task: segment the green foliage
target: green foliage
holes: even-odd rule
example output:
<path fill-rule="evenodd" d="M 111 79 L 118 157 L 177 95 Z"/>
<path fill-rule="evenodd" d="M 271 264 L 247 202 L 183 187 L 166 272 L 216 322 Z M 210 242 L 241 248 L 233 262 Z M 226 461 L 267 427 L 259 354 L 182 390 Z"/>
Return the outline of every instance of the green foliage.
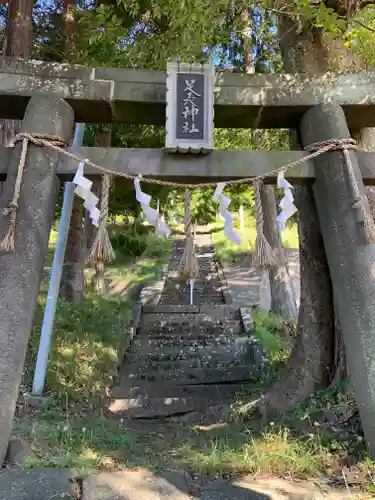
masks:
<path fill-rule="evenodd" d="M 107 299 L 91 294 L 86 294 L 84 303 L 79 305 L 59 300 L 55 318 L 54 335 L 54 341 L 47 374 L 47 392 L 51 391 L 63 400 L 66 395 L 71 400 L 83 402 L 91 396 L 101 395 L 108 376 L 113 375 L 118 362 L 117 353 L 123 339 L 124 332 L 130 317 L 130 305 L 114 299 Z M 35 315 L 34 326 L 30 339 L 30 359 L 36 360 L 45 305 L 46 295 L 39 298 Z M 34 368 L 32 364 L 27 369 Z"/>
<path fill-rule="evenodd" d="M 291 345 L 288 339 L 283 338 L 283 320 L 276 315 L 259 310 L 253 310 L 254 331 L 254 335 L 258 338 L 266 353 L 271 365 L 278 366 L 287 360 L 291 351 Z"/>
<path fill-rule="evenodd" d="M 131 256 L 139 256 L 145 251 L 147 247 L 147 243 L 145 239 L 140 237 L 138 234 L 134 234 L 128 231 L 120 232 L 114 235 L 111 239 L 114 248 L 119 249 L 125 254 Z"/>

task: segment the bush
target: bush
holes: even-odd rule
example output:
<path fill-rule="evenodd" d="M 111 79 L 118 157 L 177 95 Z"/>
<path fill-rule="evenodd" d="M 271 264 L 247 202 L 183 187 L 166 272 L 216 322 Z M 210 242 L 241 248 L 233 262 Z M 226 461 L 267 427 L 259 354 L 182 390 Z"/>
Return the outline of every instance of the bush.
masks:
<path fill-rule="evenodd" d="M 137 257 L 141 255 L 147 248 L 147 238 L 143 235 L 138 234 L 134 234 L 130 232 L 120 232 L 112 236 L 111 240 L 114 248 L 120 250 L 127 255 Z"/>

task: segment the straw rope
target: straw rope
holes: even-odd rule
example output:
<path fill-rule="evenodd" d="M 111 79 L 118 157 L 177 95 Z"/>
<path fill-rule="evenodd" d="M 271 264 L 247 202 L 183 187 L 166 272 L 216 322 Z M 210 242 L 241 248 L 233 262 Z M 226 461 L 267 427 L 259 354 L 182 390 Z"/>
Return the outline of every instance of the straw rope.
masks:
<path fill-rule="evenodd" d="M 310 145 L 305 148 L 308 154 L 302 158 L 255 177 L 242 178 L 226 181 L 227 186 L 248 183 L 254 183 L 254 196 L 258 196 L 255 189 L 257 181 L 263 181 L 266 177 L 275 176 L 289 169 L 308 162 L 324 153 L 331 151 L 343 151 L 349 181 L 353 195 L 352 206 L 359 209 L 363 218 L 365 235 L 367 242 L 375 242 L 375 226 L 371 214 L 366 196 L 361 196 L 358 183 L 355 177 L 349 151 L 359 149 L 353 138 L 329 140 Z M 8 229 L 0 245 L 0 250 L 10 251 L 14 249 L 14 240 L 18 203 L 24 170 L 27 151 L 29 143 L 58 152 L 78 162 L 86 160 L 85 163 L 103 174 L 114 175 L 133 180 L 137 178 L 139 173 L 114 172 L 107 168 L 103 167 L 62 148 L 65 143 L 60 137 L 53 135 L 21 133 L 15 137 L 14 142 L 22 141 L 22 148 L 13 197 L 7 208 L 3 210 L 3 215 L 9 215 Z M 218 182 L 206 182 L 194 184 L 188 183 L 179 183 L 145 177 L 142 177 L 143 182 L 172 187 L 184 187 L 188 189 L 211 187 L 215 187 Z M 264 255 L 263 264 L 272 260 L 265 243 L 265 238 L 260 236 L 258 240 L 258 259 L 262 262 L 260 255 Z M 263 217 L 258 205 L 258 228 L 261 229 L 261 221 Z"/>
<path fill-rule="evenodd" d="M 255 177 L 247 177 L 226 181 L 227 186 L 232 185 L 251 183 L 257 180 L 263 180 L 271 176 L 277 176 L 278 173 L 287 171 L 289 169 L 308 162 L 326 152 L 334 150 L 351 149 L 358 149 L 358 146 L 351 147 L 349 143 L 347 146 L 347 141 L 352 141 L 352 139 L 342 139 L 340 140 L 333 140 L 323 141 L 316 144 L 319 148 L 299 159 L 279 167 L 275 169 Z M 64 149 L 51 141 L 41 138 L 39 134 L 20 133 L 16 137 L 18 140 L 25 139 L 36 145 L 48 148 L 61 153 L 67 157 L 79 162 L 85 161 L 85 164 L 97 170 L 103 174 L 107 174 L 121 177 L 132 180 L 136 179 L 140 173 L 134 173 L 116 172 L 92 162 L 88 159 L 84 158 Z M 173 187 L 184 187 L 188 189 L 195 189 L 207 187 L 216 187 L 218 182 L 186 183 L 179 183 L 146 177 L 142 174 L 142 181 L 151 184 L 161 185 Z M 305 148 L 307 152 L 309 148 Z"/>

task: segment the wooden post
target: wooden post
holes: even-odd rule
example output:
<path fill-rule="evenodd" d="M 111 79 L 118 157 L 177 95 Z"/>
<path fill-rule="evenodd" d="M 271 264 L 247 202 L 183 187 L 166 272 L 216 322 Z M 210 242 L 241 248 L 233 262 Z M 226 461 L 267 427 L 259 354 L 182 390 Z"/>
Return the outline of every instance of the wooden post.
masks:
<path fill-rule="evenodd" d="M 374 271 L 375 255 L 375 244 L 367 244 L 364 237 L 363 229 L 358 221 L 358 210 L 352 207 L 352 194 L 348 180 L 347 170 L 342 152 L 336 151 L 321 155 L 315 160 L 316 180 L 314 187 L 314 195 L 335 296 L 337 300 L 337 312 L 344 341 L 349 372 L 354 389 L 365 436 L 371 456 L 375 458 L 375 275 Z M 301 121 L 300 130 L 302 147 L 306 147 L 310 144 L 331 139 L 344 139 L 350 137 L 343 110 L 336 104 L 317 105 L 307 111 Z M 365 193 L 355 152 L 350 152 L 354 172 L 358 182 L 361 196 Z"/>
<path fill-rule="evenodd" d="M 245 222 L 244 207 L 242 203 L 241 202 L 239 209 L 239 213 L 240 227 L 241 231 L 244 231 L 245 227 Z"/>
<path fill-rule="evenodd" d="M 296 299 L 292 281 L 286 266 L 286 261 L 285 250 L 283 247 L 279 230 L 276 222 L 277 214 L 275 194 L 275 187 L 264 184 L 261 188 L 261 196 L 264 220 L 264 233 L 267 240 L 275 253 L 280 264 L 277 268 L 270 268 L 269 274 L 271 297 L 271 312 L 278 314 L 287 319 L 294 318 L 298 315 L 296 303 Z"/>
<path fill-rule="evenodd" d="M 44 260 L 48 247 L 48 240 L 57 200 L 59 181 L 55 173 L 59 154 L 47 149 L 29 144 L 17 213 L 15 248 L 14 253 L 0 253 L 0 437 L 0 467 L 3 462 L 12 428 L 14 415 L 23 369 L 26 351 L 38 294 Z M 31 98 L 27 107 L 21 131 L 32 133 L 53 134 L 68 140 L 72 132 L 73 112 L 67 102 L 53 96 L 36 96 Z M 17 143 L 10 165 L 1 200 L 1 209 L 8 204 L 12 196 L 20 156 L 21 144 Z M 0 239 L 7 229 L 8 220 L 6 216 L 0 214 Z"/>

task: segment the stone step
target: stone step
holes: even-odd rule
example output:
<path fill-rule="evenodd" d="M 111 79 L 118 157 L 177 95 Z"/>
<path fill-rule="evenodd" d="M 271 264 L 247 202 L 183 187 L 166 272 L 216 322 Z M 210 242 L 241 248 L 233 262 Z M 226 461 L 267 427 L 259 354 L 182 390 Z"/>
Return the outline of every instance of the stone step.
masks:
<path fill-rule="evenodd" d="M 151 350 L 173 348 L 176 349 L 194 349 L 198 346 L 207 347 L 211 347 L 230 346 L 236 343 L 237 339 L 242 338 L 237 335 L 231 335 L 207 336 L 203 335 L 199 337 L 185 336 L 177 337 L 173 336 L 161 338 L 159 337 L 154 338 L 146 336 L 137 335 L 132 342 L 131 350 L 134 352 L 138 349 L 143 350 L 147 349 Z"/>
<path fill-rule="evenodd" d="M 154 361 L 149 359 L 137 360 L 133 362 L 129 362 L 126 366 L 126 371 L 129 373 L 135 373 L 138 377 L 146 372 L 159 372 L 157 373 L 172 371 L 176 373 L 185 372 L 189 370 L 204 369 L 210 370 L 213 369 L 220 369 L 226 371 L 232 367 L 255 363 L 254 351 L 250 350 L 247 357 L 246 361 L 244 361 L 245 356 L 235 356 L 231 353 L 225 356 L 212 356 L 211 359 L 203 359 L 199 357 L 185 357 L 185 359 L 160 361 Z"/>
<path fill-rule="evenodd" d="M 194 299 L 194 303 L 197 304 L 201 305 L 216 304 L 218 305 L 223 303 L 223 299 L 222 297 L 212 298 L 205 298 L 207 297 L 199 298 L 195 297 Z M 172 297 L 165 296 L 160 298 L 160 304 L 168 304 L 173 303 L 176 299 L 175 293 Z M 184 304 L 190 304 L 190 299 L 188 295 L 184 296 L 179 294 L 178 299 L 179 303 Z"/>
<path fill-rule="evenodd" d="M 245 351 L 249 349 L 253 349 L 253 343 L 248 336 L 239 336 L 234 338 L 234 343 L 227 345 L 221 345 L 215 344 L 210 346 L 198 344 L 182 348 L 178 345 L 170 347 L 155 345 L 151 350 L 148 345 L 142 349 L 140 348 L 135 349 L 133 346 L 129 350 L 126 356 L 127 362 L 131 362 L 139 359 L 139 361 L 148 359 L 156 361 L 163 361 L 185 359 L 186 356 L 193 357 L 198 357 L 205 359 L 209 356 L 223 356 L 237 353 Z"/>
<path fill-rule="evenodd" d="M 232 337 L 244 332 L 241 324 L 237 322 L 228 323 L 224 325 L 207 324 L 209 325 L 190 325 L 188 324 L 182 327 L 180 325 L 172 326 L 158 327 L 140 326 L 138 334 L 138 337 L 146 337 L 150 339 L 164 339 L 175 338 L 176 341 L 180 341 L 185 338 L 205 339 L 223 337 Z"/>
<path fill-rule="evenodd" d="M 195 411 L 200 411 L 205 410 L 211 406 L 223 404 L 223 400 L 218 398 L 210 399 L 206 397 L 196 398 L 197 397 L 177 398 L 139 398 L 126 398 L 113 400 L 107 407 L 113 416 L 120 418 L 142 419 L 153 418 L 168 417 Z"/>
<path fill-rule="evenodd" d="M 210 399 L 220 399 L 224 401 L 229 397 L 242 393 L 248 389 L 250 382 L 238 383 L 204 385 L 200 384 L 190 385 L 163 385 L 152 383 L 144 383 L 140 385 L 133 385 L 128 383 L 124 383 L 117 385 L 110 390 L 110 397 L 113 399 L 136 398 L 176 398 L 199 397 Z"/>
<path fill-rule="evenodd" d="M 144 305 L 142 308 L 142 313 L 146 315 L 149 314 L 157 314 L 178 315 L 186 313 L 194 314 L 199 313 L 218 315 L 220 317 L 226 317 L 231 316 L 235 318 L 240 317 L 240 313 L 239 308 L 233 305 L 222 304 L 213 306 L 209 305 L 202 306 L 194 305 L 175 305 L 177 304 L 170 305 L 164 304 L 166 305 Z"/>
<path fill-rule="evenodd" d="M 243 365 L 231 367 L 224 369 L 207 369 L 203 368 L 199 369 L 192 369 L 185 367 L 175 371 L 143 371 L 139 376 L 137 372 L 127 371 L 127 376 L 123 381 L 127 380 L 133 384 L 138 385 L 143 382 L 154 382 L 167 385 L 179 385 L 202 384 L 214 384 L 228 382 L 241 382 L 253 379 L 259 377 L 261 373 L 261 369 L 256 362 L 253 366 Z"/>
<path fill-rule="evenodd" d="M 224 308 L 221 312 L 219 307 L 217 311 L 213 308 L 213 312 L 207 313 L 200 312 L 198 313 L 189 313 L 171 314 L 157 313 L 143 314 L 141 318 L 141 326 L 159 326 L 159 325 L 171 327 L 177 325 L 187 324 L 202 325 L 212 324 L 223 325 L 227 323 L 231 323 L 233 320 L 240 321 L 240 315 L 239 311 L 231 310 L 226 311 Z"/>

